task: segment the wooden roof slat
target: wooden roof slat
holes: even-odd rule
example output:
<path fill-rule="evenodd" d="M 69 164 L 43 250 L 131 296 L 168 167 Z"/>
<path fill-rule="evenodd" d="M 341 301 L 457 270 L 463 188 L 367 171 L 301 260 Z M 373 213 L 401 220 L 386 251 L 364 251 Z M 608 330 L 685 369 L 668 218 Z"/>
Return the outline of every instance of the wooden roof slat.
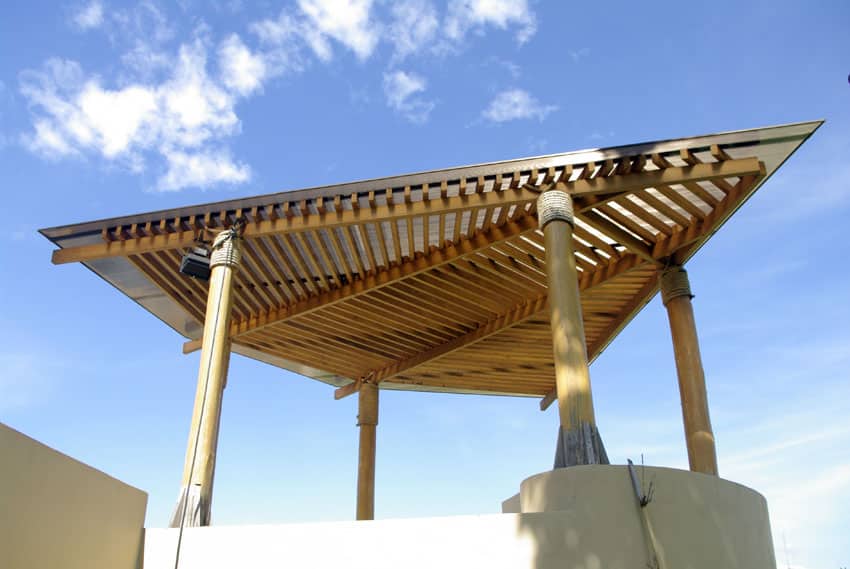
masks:
<path fill-rule="evenodd" d="M 617 202 L 613 201 L 597 208 L 599 211 L 619 224 L 625 227 L 629 227 L 630 230 L 647 242 L 656 242 L 657 234 L 649 229 L 645 228 L 643 224 L 630 220 L 628 216 L 630 212 Z"/>
<path fill-rule="evenodd" d="M 650 247 L 640 239 L 632 235 L 595 211 L 589 211 L 582 214 L 581 218 L 590 225 L 603 232 L 630 251 L 642 258 L 651 262 L 657 262 L 652 256 Z"/>
<path fill-rule="evenodd" d="M 650 226 L 658 233 L 666 235 L 672 235 L 673 229 L 669 223 L 657 213 L 649 209 L 647 202 L 640 198 L 635 194 L 631 194 L 618 199 L 615 203 L 619 205 Z M 623 226 L 633 233 L 637 233 L 633 228 L 636 223 L 627 221 Z M 653 239 L 649 242 L 653 242 L 657 239 Z"/>
<path fill-rule="evenodd" d="M 253 244 L 254 249 L 258 251 L 263 262 L 261 266 L 265 265 L 264 269 L 273 275 L 273 279 L 281 283 L 286 295 L 286 299 L 279 304 L 287 304 L 299 299 L 298 294 L 293 284 L 289 282 L 289 278 L 283 269 L 281 263 L 277 260 L 272 252 L 269 248 L 269 242 L 265 239 L 256 239 Z"/>
<path fill-rule="evenodd" d="M 483 317 L 481 307 L 471 308 L 455 302 L 449 298 L 438 296 L 428 290 L 416 289 L 411 286 L 417 282 L 411 279 L 392 285 L 392 295 L 398 295 L 409 300 L 419 308 L 453 317 L 460 325 L 465 325 L 464 318 L 466 322 L 475 323 Z"/>
<path fill-rule="evenodd" d="M 405 313 L 398 314 L 398 319 L 391 308 L 387 308 L 383 303 L 366 303 L 360 298 L 356 298 L 346 303 L 345 308 L 355 314 L 362 319 L 370 319 L 389 330 L 395 330 L 407 340 L 411 342 L 416 342 L 420 345 L 427 345 L 431 343 L 439 343 L 451 337 L 452 333 L 441 328 L 423 327 L 421 322 L 415 319 L 409 319 Z"/>
<path fill-rule="evenodd" d="M 303 280 L 284 249 L 280 236 L 273 235 L 264 239 L 272 248 L 274 252 L 280 260 L 282 268 L 291 276 L 292 286 L 297 292 L 298 299 L 305 299 L 310 296 L 311 290 Z"/>
<path fill-rule="evenodd" d="M 340 264 L 347 283 L 351 283 L 353 281 L 353 277 L 350 264 L 343 250 L 343 248 L 335 229 L 332 228 L 327 231 L 327 235 L 335 255 L 339 261 Z"/>
<path fill-rule="evenodd" d="M 483 296 L 490 298 L 497 304 L 496 311 L 498 312 L 504 302 L 510 302 L 518 297 L 515 288 L 509 288 L 504 285 L 503 278 L 495 278 L 491 277 L 477 265 L 465 260 L 427 272 L 422 276 L 426 278 L 434 278 L 441 285 L 446 282 L 452 283 L 458 288 L 471 290 L 479 298 Z"/>
<path fill-rule="evenodd" d="M 658 190 L 649 190 L 638 191 L 635 195 L 647 204 L 682 228 L 687 227 L 691 221 L 662 200 L 660 196 L 664 195 L 658 191 L 659 196 L 652 195 L 652 191 Z"/>
<path fill-rule="evenodd" d="M 483 294 L 467 281 L 457 282 L 452 273 L 443 273 L 439 268 L 415 277 L 414 282 L 419 286 L 424 287 L 436 293 L 441 293 L 451 298 L 452 301 L 470 307 L 484 307 L 492 313 L 499 310 L 503 305 L 497 300 L 492 298 L 492 294 Z"/>
<path fill-rule="evenodd" d="M 253 258 L 257 258 L 257 262 L 253 263 L 256 267 L 260 274 L 259 277 L 262 281 L 260 285 L 265 285 L 264 288 L 271 297 L 270 306 L 277 306 L 290 303 L 292 299 L 289 295 L 288 282 L 284 285 L 285 281 L 277 266 L 268 255 L 261 240 L 255 240 L 250 248 L 250 254 Z"/>
<path fill-rule="evenodd" d="M 681 193 L 670 187 L 662 185 L 656 188 L 659 192 L 692 216 L 696 217 L 698 219 L 703 219 L 707 213 L 704 211 L 690 200 L 683 196 Z"/>
<path fill-rule="evenodd" d="M 386 289 L 382 289 L 369 296 L 371 301 L 381 301 L 390 306 L 399 313 L 404 312 L 416 318 L 418 321 L 431 324 L 433 326 L 462 333 L 466 331 L 466 326 L 456 321 L 452 316 L 451 312 L 442 308 L 429 310 L 424 310 L 421 305 L 414 299 L 409 299 L 403 295 L 393 294 L 391 295 Z"/>
<path fill-rule="evenodd" d="M 365 225 L 355 225 L 348 228 L 352 236 L 359 255 L 362 257 L 363 252 L 365 252 L 367 261 L 369 266 L 368 271 L 375 271 L 377 268 L 377 264 L 375 256 L 368 238 L 369 236 L 367 231 Z"/>
<path fill-rule="evenodd" d="M 354 300 L 356 304 L 364 306 L 367 310 L 367 314 L 371 312 L 382 314 L 391 322 L 395 320 L 406 323 L 412 326 L 411 330 L 417 330 L 420 334 L 438 337 L 441 333 L 445 339 L 465 329 L 454 325 L 447 326 L 443 323 L 433 318 L 421 318 L 421 313 L 415 311 L 415 307 L 404 306 L 400 308 L 392 298 L 387 298 L 378 290 L 370 294 L 368 298 L 359 298 Z M 427 325 L 424 329 L 423 324 Z"/>
<path fill-rule="evenodd" d="M 349 258 L 353 261 L 358 277 L 362 280 L 365 276 L 367 272 L 358 248 L 356 246 L 354 237 L 352 233 L 352 228 L 349 226 L 339 228 L 339 230 L 342 234 L 344 241 L 349 253 Z"/>
<path fill-rule="evenodd" d="M 173 300 L 186 306 L 188 311 L 192 317 L 197 322 L 202 324 L 205 319 L 205 311 L 203 302 L 198 298 L 193 295 L 186 295 L 175 285 L 176 281 L 165 276 L 158 266 L 157 268 L 153 261 L 146 258 L 146 254 L 129 257 L 130 262 L 139 269 L 150 275 L 151 279 L 161 291 Z M 184 299 L 188 302 L 183 303 Z"/>
<path fill-rule="evenodd" d="M 509 312 L 461 336 L 443 344 L 387 366 L 374 372 L 375 381 L 382 381 L 420 364 L 448 354 L 469 344 L 483 339 L 522 318 L 541 309 L 541 303 L 538 301 L 515 311 Z"/>
<path fill-rule="evenodd" d="M 338 334 L 342 332 L 349 336 L 361 339 L 366 346 L 379 346 L 380 350 L 389 354 L 394 359 L 406 356 L 413 349 L 407 344 L 398 341 L 395 335 L 383 334 L 378 334 L 374 328 L 363 326 L 362 320 L 359 324 L 343 318 L 329 318 L 322 312 L 311 315 L 310 320 L 315 329 L 320 330 L 326 334 Z"/>
<path fill-rule="evenodd" d="M 304 283 L 305 287 L 311 295 L 321 293 L 322 289 L 319 284 L 315 282 L 312 274 L 293 239 L 293 235 L 285 234 L 278 237 L 288 258 L 294 266 L 296 277 L 298 277 L 299 281 Z"/>

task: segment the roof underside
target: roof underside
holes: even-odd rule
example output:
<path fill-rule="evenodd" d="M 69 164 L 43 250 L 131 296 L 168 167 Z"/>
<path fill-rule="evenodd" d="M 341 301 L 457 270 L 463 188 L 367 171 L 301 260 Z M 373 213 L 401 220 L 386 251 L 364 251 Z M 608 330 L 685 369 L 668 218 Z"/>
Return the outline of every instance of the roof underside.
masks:
<path fill-rule="evenodd" d="M 244 215 L 248 220 L 242 264 L 236 278 L 231 338 L 236 352 L 339 386 L 370 375 L 387 388 L 539 396 L 550 394 L 554 386 L 542 233 L 538 228 L 535 206 L 538 193 L 561 183 L 574 196 L 576 256 L 589 359 L 597 357 L 623 327 L 657 293 L 659 269 L 667 262 L 685 262 L 821 123 L 813 122 L 607 149 L 592 150 L 459 168 L 235 200 L 42 230 L 57 246 L 54 262 L 81 262 L 190 340 L 201 336 L 208 285 L 179 274 L 179 260 L 205 228 L 222 229 Z"/>

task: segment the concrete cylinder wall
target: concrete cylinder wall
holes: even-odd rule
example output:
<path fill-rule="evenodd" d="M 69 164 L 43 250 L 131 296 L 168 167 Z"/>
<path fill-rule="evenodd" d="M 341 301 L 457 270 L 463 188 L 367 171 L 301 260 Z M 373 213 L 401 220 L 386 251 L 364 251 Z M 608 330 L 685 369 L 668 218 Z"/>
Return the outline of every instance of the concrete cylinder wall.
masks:
<path fill-rule="evenodd" d="M 776 567 L 766 501 L 760 494 L 744 486 L 709 475 L 667 468 L 635 466 L 645 493 L 652 482 L 654 496 L 645 509 L 653 529 L 658 553 L 667 569 L 714 569 L 727 568 L 772 569 Z M 573 520 L 568 531 L 567 543 L 572 544 L 578 559 L 592 555 L 600 561 L 599 567 L 646 567 L 651 565 L 633 562 L 640 556 L 649 564 L 650 551 L 627 466 L 594 466 L 564 468 L 539 474 L 522 481 L 519 497 L 520 513 L 564 512 Z"/>

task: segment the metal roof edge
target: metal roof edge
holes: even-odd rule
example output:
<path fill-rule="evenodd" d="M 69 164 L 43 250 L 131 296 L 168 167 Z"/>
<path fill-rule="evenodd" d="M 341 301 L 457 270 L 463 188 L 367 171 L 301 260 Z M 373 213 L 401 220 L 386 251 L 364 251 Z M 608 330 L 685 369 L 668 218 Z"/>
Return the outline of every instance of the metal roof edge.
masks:
<path fill-rule="evenodd" d="M 670 150 L 659 150 L 659 146 L 726 137 L 744 134 L 798 127 L 811 127 L 808 132 L 800 134 L 802 143 L 824 123 L 824 119 L 668 139 L 602 148 L 592 148 L 552 154 L 490 162 L 432 170 L 304 188 L 165 209 L 39 229 L 39 233 L 57 245 L 62 246 L 55 240 L 100 231 L 104 226 L 125 225 L 146 221 L 153 217 L 179 217 L 196 214 L 201 209 L 213 211 L 248 208 L 278 199 L 282 201 L 293 201 L 368 191 L 384 187 L 414 186 L 424 183 L 423 179 L 441 174 L 447 179 L 463 176 L 493 175 L 482 171 L 501 166 L 511 169 L 528 170 L 532 168 L 542 168 L 569 163 L 568 158 L 591 154 L 599 154 L 598 158 L 647 153 L 651 151 L 664 152 Z M 751 140 L 751 142 L 764 142 L 768 139 Z"/>

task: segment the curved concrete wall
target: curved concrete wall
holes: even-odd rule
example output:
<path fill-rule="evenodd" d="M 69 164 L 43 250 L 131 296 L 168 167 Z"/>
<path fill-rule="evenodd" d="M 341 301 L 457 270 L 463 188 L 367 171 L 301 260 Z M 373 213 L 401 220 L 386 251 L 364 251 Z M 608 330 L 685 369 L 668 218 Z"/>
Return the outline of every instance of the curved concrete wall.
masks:
<path fill-rule="evenodd" d="M 645 491 L 651 481 L 653 488 L 653 499 L 645 508 L 662 564 L 671 569 L 719 569 L 723 568 L 776 569 L 766 501 L 760 494 L 746 487 L 713 476 L 667 468 L 637 466 L 636 471 Z M 599 567 L 647 567 L 634 561 L 641 555 L 648 564 L 650 559 L 648 541 L 627 466 L 571 466 L 533 476 L 520 484 L 520 513 L 559 512 L 569 514 L 573 521 L 568 531 L 567 540 L 579 558 L 599 560 Z"/>

